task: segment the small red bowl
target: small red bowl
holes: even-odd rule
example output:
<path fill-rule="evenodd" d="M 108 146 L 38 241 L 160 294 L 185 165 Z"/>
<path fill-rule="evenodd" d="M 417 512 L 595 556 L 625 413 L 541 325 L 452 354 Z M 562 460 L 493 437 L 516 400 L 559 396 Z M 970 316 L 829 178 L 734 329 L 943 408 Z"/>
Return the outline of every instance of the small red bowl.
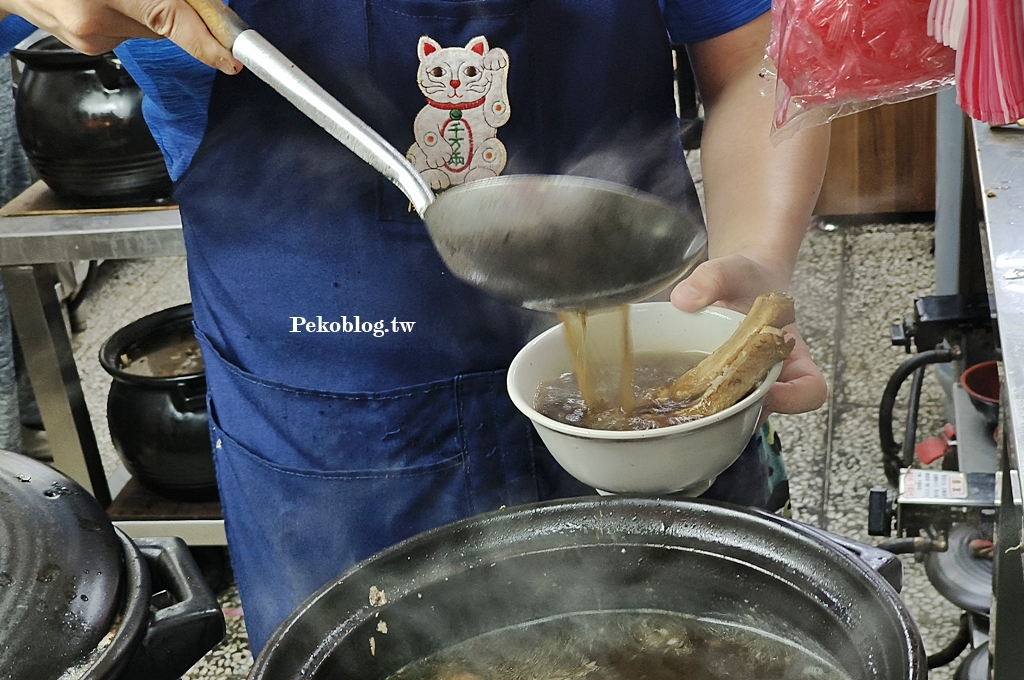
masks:
<path fill-rule="evenodd" d="M 976 408 L 990 424 L 997 422 L 1000 397 L 1000 382 L 997 361 L 989 361 L 977 364 L 964 371 L 961 376 L 961 385 L 970 398 Z"/>

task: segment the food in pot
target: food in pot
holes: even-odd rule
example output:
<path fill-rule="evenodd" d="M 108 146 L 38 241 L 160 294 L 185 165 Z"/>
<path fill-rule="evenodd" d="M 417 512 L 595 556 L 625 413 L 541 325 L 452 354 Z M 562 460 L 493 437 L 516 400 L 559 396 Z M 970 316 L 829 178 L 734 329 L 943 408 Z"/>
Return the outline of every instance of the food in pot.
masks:
<path fill-rule="evenodd" d="M 774 365 L 788 357 L 795 344 L 794 340 L 787 341 L 781 329 L 795 321 L 794 301 L 790 295 L 774 294 L 758 296 L 750 311 L 729 340 L 695 367 L 655 395 L 655 399 L 667 399 L 689 404 L 680 411 L 688 415 L 705 416 L 724 410 L 741 399 L 763 380 Z"/>
<path fill-rule="evenodd" d="M 613 611 L 567 615 L 486 633 L 408 665 L 390 676 L 390 680 L 600 680 L 850 680 L 850 676 L 822 655 L 768 633 L 733 624 L 714 622 L 674 613 L 645 611 Z"/>
<path fill-rule="evenodd" d="M 585 320 L 575 327 L 566 319 L 566 335 L 575 370 L 540 385 L 533 404 L 539 413 L 560 422 L 591 429 L 610 430 L 643 430 L 680 424 L 723 411 L 748 395 L 778 362 L 787 359 L 796 341 L 786 339 L 782 328 L 795 321 L 794 300 L 786 294 L 771 294 L 758 297 L 749 313 L 726 343 L 709 355 L 692 352 L 633 355 L 628 340 L 621 343 L 622 360 L 610 368 L 622 374 L 617 378 L 631 388 L 616 401 L 598 400 L 595 384 L 600 383 L 602 366 L 593 361 L 593 353 L 588 353 Z"/>
<path fill-rule="evenodd" d="M 132 347 L 120 357 L 121 369 L 128 374 L 147 377 L 165 378 L 200 374 L 204 372 L 204 365 L 199 345 L 191 329 L 185 329 L 146 344 L 142 344 Z"/>
<path fill-rule="evenodd" d="M 86 675 L 116 638 L 117 634 L 122 622 L 122 615 L 119 613 L 115 618 L 112 627 L 87 657 L 69 668 L 60 676 L 58 680 L 81 680 Z"/>
<path fill-rule="evenodd" d="M 632 387 L 635 391 L 634 402 L 644 406 L 627 409 L 619 406 L 600 408 L 591 408 L 581 389 L 575 372 L 564 373 L 554 380 L 543 383 L 538 389 L 535 400 L 535 407 L 538 412 L 557 421 L 584 428 L 602 430 L 642 430 L 675 425 L 693 420 L 693 416 L 680 416 L 676 414 L 678 404 L 665 400 L 657 402 L 652 399 L 653 395 L 670 381 L 693 368 L 707 355 L 699 352 L 684 352 L 676 353 L 640 352 L 633 357 L 633 372 Z"/>

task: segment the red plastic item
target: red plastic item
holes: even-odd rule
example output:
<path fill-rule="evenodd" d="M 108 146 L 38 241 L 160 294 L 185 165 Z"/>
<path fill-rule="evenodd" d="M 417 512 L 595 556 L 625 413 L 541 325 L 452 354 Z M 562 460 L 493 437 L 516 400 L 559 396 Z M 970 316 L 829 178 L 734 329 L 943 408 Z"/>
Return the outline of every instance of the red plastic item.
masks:
<path fill-rule="evenodd" d="M 962 43 L 957 52 L 956 66 L 958 103 L 967 114 L 980 121 L 997 125 L 1011 123 L 1024 118 L 1024 6 L 1020 0 L 970 0 Z"/>
<path fill-rule="evenodd" d="M 948 445 L 946 441 L 938 438 L 931 438 L 918 443 L 915 448 L 915 455 L 922 464 L 927 465 L 943 457 L 946 449 Z"/>
<path fill-rule="evenodd" d="M 955 428 L 947 422 L 944 426 L 940 436 L 919 442 L 915 447 L 915 455 L 922 464 L 928 465 L 941 458 L 945 455 L 946 450 L 956 441 L 956 435 Z"/>
<path fill-rule="evenodd" d="M 885 103 L 891 103 L 929 94 L 953 83 L 955 52 L 928 35 L 928 14 L 931 0 L 773 0 L 773 29 L 768 51 L 777 72 L 775 129 L 827 122 L 835 117 Z M 795 122 L 806 117 L 804 124 Z"/>

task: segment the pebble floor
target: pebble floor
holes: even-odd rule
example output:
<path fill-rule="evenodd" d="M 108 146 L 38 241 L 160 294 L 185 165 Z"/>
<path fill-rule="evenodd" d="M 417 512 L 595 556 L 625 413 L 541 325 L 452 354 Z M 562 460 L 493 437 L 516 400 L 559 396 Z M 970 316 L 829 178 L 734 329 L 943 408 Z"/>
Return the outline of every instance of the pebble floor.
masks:
<path fill-rule="evenodd" d="M 878 450 L 877 406 L 886 380 L 903 358 L 902 352 L 889 346 L 889 322 L 911 312 L 914 298 L 934 291 L 933 224 L 876 224 L 836 228 L 821 222 L 806 235 L 793 284 L 800 326 L 814 357 L 829 381 L 830 395 L 825 407 L 813 413 L 774 418 L 786 450 L 795 518 L 865 542 L 878 542 L 866 535 L 867 493 L 870 487 L 884 485 Z M 78 312 L 86 328 L 74 337 L 75 351 L 86 397 L 108 472 L 118 464 L 107 434 L 104 411 L 109 379 L 96 362 L 99 345 L 115 330 L 142 315 L 189 300 L 185 263 L 180 257 L 157 260 L 109 262 L 102 264 Z M 959 612 L 932 589 L 921 566 L 906 558 L 903 596 L 922 632 L 929 653 L 943 647 L 955 633 Z M 231 586 L 219 595 L 227 620 L 227 637 L 184 677 L 229 680 L 245 677 L 252 665 L 237 590 Z M 944 421 L 941 387 L 930 377 L 922 399 L 920 437 L 934 436 Z M 952 669 L 937 669 L 930 674 L 930 680 L 952 680 Z"/>

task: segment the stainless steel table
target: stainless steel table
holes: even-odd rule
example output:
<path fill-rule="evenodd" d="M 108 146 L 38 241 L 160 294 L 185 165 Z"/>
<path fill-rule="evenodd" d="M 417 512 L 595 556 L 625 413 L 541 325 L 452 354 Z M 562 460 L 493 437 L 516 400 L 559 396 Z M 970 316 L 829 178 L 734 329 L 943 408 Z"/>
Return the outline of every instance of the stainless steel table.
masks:
<path fill-rule="evenodd" d="M 111 489 L 103 469 L 58 296 L 56 263 L 85 260 L 149 258 L 185 255 L 180 216 L 174 205 L 100 210 L 68 208 L 41 181 L 0 210 L 0 272 L 54 458 L 54 466 L 87 488 L 106 508 L 111 502 Z M 179 535 L 191 544 L 225 544 L 221 519 L 171 520 L 116 522 L 132 536 Z"/>
<path fill-rule="evenodd" d="M 1003 388 L 1001 398 L 1001 443 L 1003 467 L 1024 472 L 1024 348 L 1024 129 L 1015 126 L 990 129 L 987 125 L 973 121 L 970 128 L 972 149 L 968 159 L 974 175 L 974 196 L 964 196 L 965 202 L 982 208 L 981 243 L 988 290 L 994 298 L 1002 353 Z M 999 515 L 995 561 L 995 607 L 993 613 L 992 666 L 993 680 L 1019 679 L 1021 671 L 1020 650 L 1024 644 L 1024 568 L 1019 550 L 1022 533 L 1022 512 L 1010 493 L 1009 485 L 1005 485 Z M 975 219 L 976 213 L 966 215 L 968 222 Z"/>
<path fill-rule="evenodd" d="M 975 121 L 972 126 L 978 187 L 984 216 L 982 245 L 985 252 L 986 277 L 990 283 L 990 293 L 994 296 L 997 311 L 1006 391 L 1003 403 L 1008 413 L 1006 434 L 1011 461 L 1020 471 L 1023 461 L 1016 453 L 1024 450 L 1024 127 L 991 128 Z"/>

